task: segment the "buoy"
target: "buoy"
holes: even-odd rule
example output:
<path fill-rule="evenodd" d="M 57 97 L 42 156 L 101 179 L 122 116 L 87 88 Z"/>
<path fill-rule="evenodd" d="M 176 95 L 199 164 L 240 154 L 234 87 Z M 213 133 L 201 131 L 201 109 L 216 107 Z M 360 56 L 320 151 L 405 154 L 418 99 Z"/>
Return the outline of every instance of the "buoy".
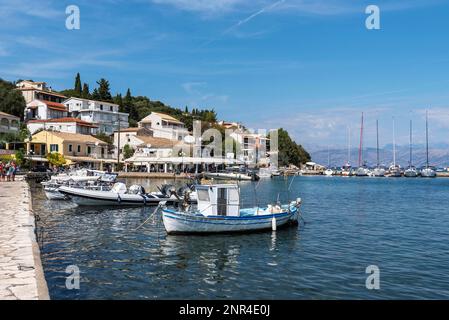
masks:
<path fill-rule="evenodd" d="M 272 222 L 272 230 L 275 231 L 276 231 L 277 227 L 276 219 L 273 215 Z"/>

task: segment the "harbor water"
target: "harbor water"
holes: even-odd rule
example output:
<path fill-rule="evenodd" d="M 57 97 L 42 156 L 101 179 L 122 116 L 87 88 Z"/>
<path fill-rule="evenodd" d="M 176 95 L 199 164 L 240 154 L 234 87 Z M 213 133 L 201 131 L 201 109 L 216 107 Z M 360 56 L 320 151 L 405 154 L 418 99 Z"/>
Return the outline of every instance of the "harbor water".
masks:
<path fill-rule="evenodd" d="M 32 185 L 34 212 L 39 215 L 38 233 L 43 265 L 51 299 L 449 299 L 449 210 L 447 204 L 449 193 L 449 180 L 437 179 L 310 177 L 296 177 L 293 181 L 280 178 L 264 179 L 257 183 L 241 183 L 243 203 L 248 206 L 261 205 L 301 197 L 303 201 L 302 211 L 305 224 L 280 230 L 251 234 L 195 236 L 167 236 L 160 215 L 152 216 L 154 208 L 78 207 L 68 201 L 47 201 L 40 185 Z M 380 271 L 380 290 L 368 290 L 366 267 L 376 265 Z M 73 290 L 66 289 L 67 269 L 71 265 L 80 269 L 80 288 Z M 143 184 L 149 191 L 165 181 L 128 180 L 127 184 Z M 149 217 L 148 223 L 137 229 Z"/>

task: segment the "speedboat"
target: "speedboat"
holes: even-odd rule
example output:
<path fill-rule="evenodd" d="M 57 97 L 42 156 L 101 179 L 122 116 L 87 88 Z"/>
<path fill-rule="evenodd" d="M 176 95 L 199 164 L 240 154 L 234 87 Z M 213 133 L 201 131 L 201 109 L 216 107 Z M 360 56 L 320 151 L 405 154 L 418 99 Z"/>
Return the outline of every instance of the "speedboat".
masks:
<path fill-rule="evenodd" d="M 328 176 L 332 176 L 334 173 L 334 171 L 332 169 L 328 169 L 324 171 L 324 175 Z"/>
<path fill-rule="evenodd" d="M 300 215 L 301 198 L 284 205 L 278 204 L 270 205 L 263 207 L 241 208 L 240 203 L 240 190 L 238 185 L 228 184 L 220 185 L 205 185 L 195 186 L 197 193 L 198 205 L 194 208 L 190 206 L 179 209 L 169 209 L 165 207 L 162 210 L 162 216 L 165 229 L 168 234 L 203 233 L 216 233 L 247 232 L 273 229 L 274 231 L 279 227 L 298 223 Z"/>
<path fill-rule="evenodd" d="M 58 189 L 62 186 L 75 186 L 79 188 L 85 188 L 94 189 L 99 187 L 103 190 L 111 185 L 116 179 L 117 175 L 93 170 L 83 169 L 68 173 L 62 173 L 51 177 L 49 181 L 45 181 L 41 183 L 44 189 L 47 199 L 52 200 L 66 200 L 68 199 L 67 195 L 60 193 Z"/>
<path fill-rule="evenodd" d="M 105 205 L 138 206 L 146 206 L 157 205 L 161 202 L 166 202 L 170 204 L 183 201 L 190 202 L 196 202 L 196 193 L 190 189 L 184 188 L 177 189 L 170 185 L 165 186 L 158 192 L 146 193 L 145 189 L 141 186 L 137 185 L 133 185 L 128 189 L 124 183 L 119 182 L 114 184 L 112 188 L 106 191 L 102 190 L 96 190 L 66 186 L 62 186 L 59 188 L 59 192 L 67 196 L 75 203 L 81 206 L 101 206 Z"/>

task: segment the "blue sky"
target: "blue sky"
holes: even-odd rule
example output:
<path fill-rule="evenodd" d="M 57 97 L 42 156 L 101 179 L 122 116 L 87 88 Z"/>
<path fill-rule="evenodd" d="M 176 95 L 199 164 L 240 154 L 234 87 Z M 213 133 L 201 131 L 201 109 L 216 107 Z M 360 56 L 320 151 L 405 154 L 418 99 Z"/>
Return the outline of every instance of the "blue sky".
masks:
<path fill-rule="evenodd" d="M 131 88 L 134 95 L 145 95 L 177 107 L 216 108 L 220 119 L 242 122 L 253 129 L 283 127 L 289 130 L 298 142 L 306 145 L 346 145 L 348 125 L 352 128 L 353 144 L 357 142 L 361 111 L 366 113 L 366 145 L 375 146 L 375 121 L 379 118 L 381 129 L 381 144 L 392 143 L 392 118 L 396 118 L 398 142 L 404 144 L 408 142 L 408 120 L 413 119 L 415 123 L 415 139 L 417 143 L 424 142 L 425 108 L 430 110 L 432 143 L 448 142 L 449 122 L 449 2 L 440 0 L 375 1 L 313 0 L 214 0 L 111 0 L 33 1 L 20 0 L 10 1 L 0 0 L 0 77 L 10 80 L 24 78 L 45 81 L 56 90 L 72 87 L 75 73 L 80 71 L 83 81 L 93 86 L 101 76 L 110 80 L 113 94 Z M 65 7 L 71 4 L 78 5 L 81 11 L 81 29 L 69 31 L 65 27 Z M 381 30 L 366 30 L 365 25 L 367 4 L 377 4 L 381 11 Z"/>

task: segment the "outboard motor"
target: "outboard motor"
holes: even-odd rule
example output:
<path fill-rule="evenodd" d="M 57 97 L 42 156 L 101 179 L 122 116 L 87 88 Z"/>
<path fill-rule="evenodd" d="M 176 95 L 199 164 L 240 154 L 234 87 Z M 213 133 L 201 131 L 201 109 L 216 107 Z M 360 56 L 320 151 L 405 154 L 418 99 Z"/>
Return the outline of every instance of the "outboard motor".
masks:
<path fill-rule="evenodd" d="M 181 196 L 187 198 L 190 194 L 192 191 L 190 187 L 188 186 L 182 186 L 184 187 L 180 187 L 177 192 L 178 196 Z"/>
<path fill-rule="evenodd" d="M 174 194 L 176 194 L 176 189 L 173 185 L 167 184 L 168 185 L 163 185 L 161 189 L 162 194 L 166 196 L 166 197 L 170 197 Z"/>

